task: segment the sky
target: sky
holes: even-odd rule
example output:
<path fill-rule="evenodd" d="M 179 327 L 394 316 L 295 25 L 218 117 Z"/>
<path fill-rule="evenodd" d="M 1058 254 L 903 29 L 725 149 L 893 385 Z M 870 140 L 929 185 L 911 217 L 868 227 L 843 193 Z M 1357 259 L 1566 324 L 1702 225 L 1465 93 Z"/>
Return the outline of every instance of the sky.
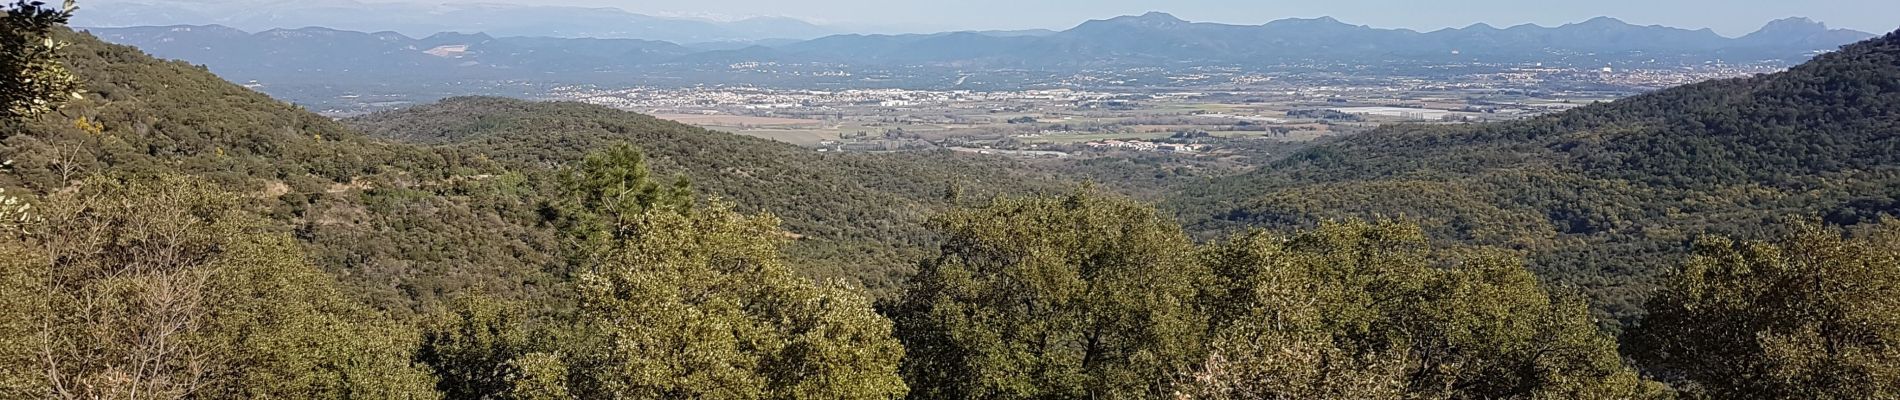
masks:
<path fill-rule="evenodd" d="M 1239 24 L 1259 24 L 1278 19 L 1330 16 L 1349 23 L 1385 28 L 1407 28 L 1424 31 L 1482 23 L 1503 27 L 1526 23 L 1553 26 L 1607 16 L 1642 25 L 1664 25 L 1691 29 L 1710 28 L 1726 36 L 1740 36 L 1752 32 L 1771 20 L 1798 16 L 1811 18 L 1833 26 L 1883 34 L 1900 28 L 1900 0 L 1256 0 L 79 0 L 82 7 L 109 7 L 115 3 L 169 3 L 238 11 L 263 4 L 317 2 L 419 3 L 424 4 L 457 3 L 537 4 L 612 7 L 649 15 L 727 19 L 760 16 L 787 16 L 858 32 L 934 32 L 960 30 L 1067 29 L 1085 21 L 1156 11 L 1171 13 L 1185 20 Z"/>
<path fill-rule="evenodd" d="M 1428 30 L 1483 22 L 1502 27 L 1524 23 L 1552 26 L 1606 15 L 1642 25 L 1657 24 L 1696 29 L 1707 27 L 1731 37 L 1752 32 L 1770 20 L 1795 16 L 1809 17 L 1834 26 L 1884 34 L 1900 27 L 1900 0 L 1431 0 L 896 0 L 550 0 L 545 3 L 616 7 L 639 13 L 684 16 L 790 16 L 828 24 L 917 31 L 1045 28 L 1063 30 L 1083 21 L 1155 11 L 1167 12 L 1187 20 L 1254 25 L 1281 18 L 1331 16 L 1349 23 L 1384 27 Z M 435 0 L 495 2 L 499 0 Z"/>

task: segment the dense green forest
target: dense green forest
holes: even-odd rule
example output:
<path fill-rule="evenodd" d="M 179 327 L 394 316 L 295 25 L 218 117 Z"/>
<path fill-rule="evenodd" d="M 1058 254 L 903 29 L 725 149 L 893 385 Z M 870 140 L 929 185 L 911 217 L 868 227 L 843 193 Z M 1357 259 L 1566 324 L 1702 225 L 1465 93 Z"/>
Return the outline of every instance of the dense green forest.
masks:
<path fill-rule="evenodd" d="M 880 292 L 894 290 L 929 243 L 921 225 L 926 217 L 949 206 L 946 196 L 953 189 L 972 198 L 1055 191 L 1069 186 L 1055 174 L 1038 172 L 1017 161 L 944 152 L 881 154 L 821 153 L 779 142 L 709 131 L 643 115 L 578 103 L 540 103 L 498 98 L 453 98 L 434 104 L 350 119 L 345 122 L 370 136 L 491 160 L 513 174 L 535 174 L 579 159 L 590 150 L 628 143 L 639 146 L 655 170 L 687 180 L 708 196 L 728 200 L 747 210 L 771 213 L 785 220 L 787 230 L 800 238 L 788 251 L 811 266 L 816 277 L 854 279 Z"/>
<path fill-rule="evenodd" d="M 1266 168 L 1197 185 L 1168 201 L 1199 232 L 1217 232 L 1239 227 L 1299 227 L 1334 218 L 1398 217 L 1418 222 L 1441 242 L 1483 244 L 1524 251 L 1540 275 L 1561 285 L 1582 288 L 1606 313 L 1627 319 L 1641 314 L 1641 302 L 1670 267 L 1681 263 L 1697 236 L 1708 234 L 1753 238 L 1776 234 L 1782 217 L 1824 218 L 1830 224 L 1855 225 L 1900 212 L 1900 43 L 1891 36 L 1849 46 L 1782 73 L 1694 84 L 1521 122 L 1450 126 L 1395 126 L 1308 148 Z"/>
<path fill-rule="evenodd" d="M 811 399 L 1175 399 L 1900 398 L 1900 259 L 1900 181 L 1900 33 L 1856 44 L 1785 73 L 1692 85 L 1529 121 L 1490 125 L 1398 126 L 1315 145 L 1280 161 L 1230 176 L 1165 161 L 1042 163 L 947 153 L 826 154 L 583 104 L 466 98 L 335 122 L 224 81 L 197 66 L 163 61 L 61 27 L 74 8 L 22 2 L 8 5 L 1 58 L 0 191 L 0 398 Z"/>
<path fill-rule="evenodd" d="M 543 212 L 555 199 L 560 167 L 581 160 L 587 151 L 621 143 L 640 146 L 660 174 L 686 179 L 708 196 L 731 201 L 742 210 L 777 214 L 797 239 L 787 250 L 803 272 L 820 279 L 845 279 L 879 293 L 893 293 L 931 241 L 921 222 L 950 205 L 945 194 L 953 190 L 971 198 L 1055 191 L 1072 186 L 1064 180 L 1012 160 L 944 152 L 894 155 L 823 154 L 776 142 L 709 131 L 597 106 L 569 103 L 539 103 L 493 98 L 462 98 L 400 112 L 372 115 L 338 123 L 223 81 L 195 66 L 152 59 L 133 49 L 64 32 L 66 63 L 83 79 L 87 98 L 65 104 L 58 118 L 41 118 L 24 124 L 34 135 L 10 135 L 5 139 L 12 172 L 3 178 L 9 185 L 37 192 L 54 191 L 91 174 L 180 173 L 203 177 L 252 198 L 312 248 L 312 255 L 367 300 L 381 308 L 419 310 L 468 288 L 514 297 L 538 296 L 564 262 L 549 251 L 561 246 Z"/>

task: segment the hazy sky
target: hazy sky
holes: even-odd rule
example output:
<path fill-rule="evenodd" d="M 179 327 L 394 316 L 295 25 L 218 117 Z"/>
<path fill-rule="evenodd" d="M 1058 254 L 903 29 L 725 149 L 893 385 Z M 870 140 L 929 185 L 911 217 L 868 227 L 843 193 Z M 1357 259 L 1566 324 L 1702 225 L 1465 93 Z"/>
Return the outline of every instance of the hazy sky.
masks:
<path fill-rule="evenodd" d="M 1527 22 L 1552 25 L 1610 15 L 1637 24 L 1660 24 L 1692 28 L 1710 28 L 1731 36 L 1753 31 L 1769 20 L 1802 15 L 1836 26 L 1881 33 L 1900 29 L 1900 0 L 1456 0 L 916 0 L 552 0 L 548 3 L 617 7 L 643 13 L 680 15 L 709 14 L 733 16 L 784 15 L 837 24 L 909 27 L 913 30 L 978 29 L 1068 28 L 1081 21 L 1151 11 L 1166 11 L 1187 20 L 1248 24 L 1256 24 L 1280 18 L 1333 16 L 1349 23 L 1425 30 L 1483 22 L 1504 26 Z M 498 2 L 491 0 L 449 0 Z"/>

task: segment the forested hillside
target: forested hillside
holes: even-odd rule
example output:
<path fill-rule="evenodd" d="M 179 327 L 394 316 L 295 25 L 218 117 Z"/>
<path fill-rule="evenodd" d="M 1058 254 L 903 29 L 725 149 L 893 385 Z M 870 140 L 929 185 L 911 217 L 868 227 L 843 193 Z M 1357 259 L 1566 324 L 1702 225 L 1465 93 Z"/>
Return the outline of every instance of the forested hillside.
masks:
<path fill-rule="evenodd" d="M 950 204 L 945 195 L 953 189 L 973 198 L 1061 189 L 1064 185 L 1005 159 L 948 153 L 873 155 L 821 154 L 786 144 L 701 129 L 602 107 L 567 103 L 536 103 L 495 98 L 466 98 L 338 123 L 216 78 L 200 67 L 152 59 L 133 48 L 102 43 L 84 34 L 66 32 L 65 60 L 83 81 L 88 96 L 61 109 L 59 118 L 37 118 L 5 138 L 2 152 L 14 162 L 4 180 L 37 193 L 61 190 L 90 175 L 180 173 L 204 177 L 251 198 L 275 220 L 311 247 L 314 256 L 361 296 L 385 308 L 413 311 L 464 289 L 527 297 L 540 296 L 563 269 L 549 251 L 561 246 L 542 214 L 556 187 L 556 168 L 578 161 L 590 150 L 630 143 L 649 154 L 658 176 L 686 178 L 703 193 L 732 201 L 744 210 L 769 212 L 784 218 L 788 235 L 798 238 L 788 250 L 803 272 L 823 279 L 843 279 L 888 294 L 931 242 L 921 222 Z"/>
<path fill-rule="evenodd" d="M 589 151 L 621 143 L 638 146 L 659 175 L 686 178 L 703 193 L 732 201 L 747 210 L 768 212 L 785 219 L 788 232 L 800 238 L 790 250 L 798 259 L 817 262 L 821 277 L 861 279 L 875 290 L 891 290 L 909 271 L 909 266 L 932 241 L 922 233 L 924 219 L 952 204 L 946 197 L 953 190 L 974 199 L 1066 189 L 1062 181 L 1013 160 L 946 152 L 875 154 L 829 154 L 779 142 L 718 132 L 600 106 L 575 103 L 547 103 L 482 97 L 448 99 L 439 103 L 348 119 L 346 123 L 373 137 L 431 146 L 444 151 L 492 160 L 515 172 L 539 171 L 576 161 Z"/>
<path fill-rule="evenodd" d="M 1532 121 L 1494 125 L 1391 128 L 1318 146 L 1249 174 L 1210 181 L 1161 207 L 1051 177 L 1011 161 L 943 153 L 888 155 L 823 154 L 588 105 L 469 97 L 337 123 L 219 80 L 200 68 L 164 61 L 63 30 L 74 5 L 7 4 L 0 44 L 25 50 L 0 56 L 0 166 L 0 398 L 755 399 L 1900 399 L 1900 220 L 1894 219 L 1900 82 L 1900 33 L 1856 45 L 1784 74 L 1690 86 Z M 1115 176 L 1146 164 L 1054 167 L 1080 175 Z M 1627 318 L 1612 322 L 1592 313 L 1592 305 Z"/>
<path fill-rule="evenodd" d="M 1680 262 L 1696 235 L 1713 234 L 1760 237 L 1782 217 L 1812 217 L 1849 225 L 1900 212 L 1900 36 L 1889 35 L 1848 47 L 1782 73 L 1689 85 L 1522 122 L 1452 126 L 1393 126 L 1309 148 L 1269 168 L 1200 185 L 1176 197 L 1171 205 L 1202 231 L 1217 231 L 1241 226 L 1298 227 L 1329 218 L 1387 216 L 1418 220 L 1439 241 L 1498 245 L 1527 252 L 1538 272 L 1552 281 L 1584 288 L 1604 310 L 1623 317 L 1641 313 L 1639 302 L 1669 265 Z"/>

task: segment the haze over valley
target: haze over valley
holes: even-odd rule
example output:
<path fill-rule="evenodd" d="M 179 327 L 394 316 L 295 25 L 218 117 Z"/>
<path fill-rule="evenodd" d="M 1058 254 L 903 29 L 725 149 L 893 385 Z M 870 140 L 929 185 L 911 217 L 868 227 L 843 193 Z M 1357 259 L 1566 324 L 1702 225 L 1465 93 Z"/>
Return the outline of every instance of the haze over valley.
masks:
<path fill-rule="evenodd" d="M 1328 18 L 1279 20 L 1253 26 L 1187 22 L 1163 12 L 1090 21 L 1062 31 L 969 32 L 893 35 L 846 34 L 752 43 L 679 43 L 637 38 L 566 38 L 442 32 L 418 38 L 390 31 L 370 33 L 316 27 L 249 32 L 218 25 L 89 28 L 105 40 L 137 46 L 156 55 L 204 64 L 226 78 L 332 116 L 349 116 L 471 94 L 578 101 L 653 114 L 706 127 L 838 151 L 985 148 L 1046 156 L 1093 148 L 1131 148 L 1121 142 L 1211 132 L 1223 137 L 1312 138 L 1402 121 L 1469 122 L 1512 120 L 1687 83 L 1773 72 L 1873 34 L 1830 27 L 1801 17 L 1770 21 L 1755 33 L 1731 38 L 1703 30 L 1634 25 L 1606 17 L 1554 27 L 1482 25 L 1426 32 L 1353 25 Z"/>
<path fill-rule="evenodd" d="M 1421 400 L 1476 399 L 1900 399 L 1900 38 L 1894 4 L 1862 0 L 1531 3 L 1507 0 L 1299 2 L 1077 0 L 930 2 L 711 0 L 587 0 L 526 4 L 239 0 L 22 1 L 0 4 L 0 399 L 1222 399 Z"/>

